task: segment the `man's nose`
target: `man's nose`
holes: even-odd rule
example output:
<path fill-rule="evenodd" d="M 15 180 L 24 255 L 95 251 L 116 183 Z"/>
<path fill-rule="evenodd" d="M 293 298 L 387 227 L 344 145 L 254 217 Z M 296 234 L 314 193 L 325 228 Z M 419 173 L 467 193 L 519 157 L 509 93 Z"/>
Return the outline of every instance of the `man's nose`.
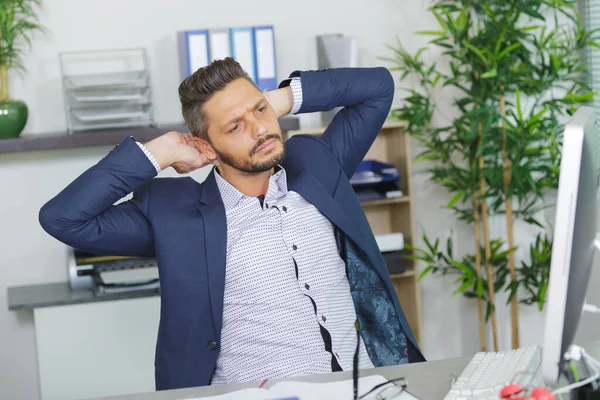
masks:
<path fill-rule="evenodd" d="M 252 131 L 254 139 L 257 139 L 267 134 L 268 130 L 265 124 L 261 121 L 257 119 L 256 118 L 253 122 Z"/>

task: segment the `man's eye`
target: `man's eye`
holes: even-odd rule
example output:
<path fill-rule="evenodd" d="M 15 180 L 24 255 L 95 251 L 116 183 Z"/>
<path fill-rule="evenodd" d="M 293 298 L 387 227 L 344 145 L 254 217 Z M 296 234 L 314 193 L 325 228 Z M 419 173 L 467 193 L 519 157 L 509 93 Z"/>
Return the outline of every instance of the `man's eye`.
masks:
<path fill-rule="evenodd" d="M 239 128 L 239 124 L 236 124 L 231 130 L 230 128 L 230 132 L 234 132 L 238 130 Z"/>
<path fill-rule="evenodd" d="M 266 106 L 262 106 L 264 107 L 260 107 L 258 110 L 258 112 L 262 113 L 263 112 L 266 110 Z"/>

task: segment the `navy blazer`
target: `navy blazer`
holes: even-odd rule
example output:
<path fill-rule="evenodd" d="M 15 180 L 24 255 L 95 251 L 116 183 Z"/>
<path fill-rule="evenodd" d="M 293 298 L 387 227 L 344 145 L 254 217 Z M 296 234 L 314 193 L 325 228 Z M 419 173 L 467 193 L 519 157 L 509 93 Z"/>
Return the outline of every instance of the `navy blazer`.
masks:
<path fill-rule="evenodd" d="M 161 287 L 161 308 L 155 358 L 156 390 L 206 385 L 210 382 L 220 347 L 225 279 L 227 228 L 225 209 L 212 170 L 203 184 L 189 177 L 153 179 L 157 172 L 132 138 L 126 138 L 98 163 L 86 171 L 41 208 L 39 216 L 40 225 L 52 236 L 70 246 L 100 254 L 157 257 Z M 424 360 L 402 310 L 389 274 L 366 217 L 349 180 L 371 146 L 389 113 L 394 92 L 394 82 L 387 68 L 348 68 L 292 73 L 301 78 L 303 94 L 301 114 L 343 107 L 321 136 L 297 135 L 286 141 L 287 154 L 283 165 L 287 173 L 289 190 L 296 191 L 323 213 L 334 225 L 340 255 L 344 260 L 363 341 L 374 365 L 380 366 Z M 113 204 L 133 192 L 132 200 Z"/>

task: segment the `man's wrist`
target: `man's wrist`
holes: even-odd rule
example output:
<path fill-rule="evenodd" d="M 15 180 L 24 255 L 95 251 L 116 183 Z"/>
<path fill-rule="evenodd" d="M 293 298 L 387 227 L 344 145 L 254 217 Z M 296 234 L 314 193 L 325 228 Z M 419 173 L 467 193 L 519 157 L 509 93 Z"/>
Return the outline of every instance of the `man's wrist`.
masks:
<path fill-rule="evenodd" d="M 279 117 L 289 114 L 293 106 L 293 97 L 291 89 L 292 88 L 286 87 L 266 92 L 265 91 L 265 96 L 273 108 L 278 118 Z"/>
<path fill-rule="evenodd" d="M 163 170 L 162 169 L 159 163 L 153 155 L 143 144 L 136 140 L 136 143 L 138 146 L 144 153 L 148 159 L 152 164 L 156 170 L 157 174 L 161 172 Z"/>
<path fill-rule="evenodd" d="M 162 136 L 148 142 L 144 144 L 142 149 L 142 151 L 144 147 L 151 155 L 155 160 L 161 171 L 167 168 L 173 163 L 172 156 L 171 152 L 169 148 L 169 143 L 163 140 Z"/>
<path fill-rule="evenodd" d="M 293 106 L 291 110 L 291 114 L 297 114 L 301 108 L 303 99 L 302 87 L 300 78 L 293 78 L 290 83 L 290 87 L 292 91 L 293 101 Z"/>
<path fill-rule="evenodd" d="M 301 78 L 296 75 L 281 82 L 279 86 L 280 89 L 285 88 L 290 88 L 292 93 L 292 106 L 289 113 L 293 114 L 297 114 L 300 110 L 302 105 L 303 100 L 303 96 Z"/>

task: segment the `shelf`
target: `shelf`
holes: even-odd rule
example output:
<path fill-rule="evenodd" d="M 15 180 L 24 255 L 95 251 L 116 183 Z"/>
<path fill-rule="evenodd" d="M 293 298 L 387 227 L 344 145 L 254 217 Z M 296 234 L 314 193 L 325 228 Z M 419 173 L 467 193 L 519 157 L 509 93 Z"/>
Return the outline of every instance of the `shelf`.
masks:
<path fill-rule="evenodd" d="M 300 130 L 299 129 L 293 130 L 288 131 L 288 137 L 300 134 L 309 134 L 318 136 L 323 134 L 325 127 L 317 127 L 319 128 L 304 129 Z M 390 120 L 386 120 L 381 129 L 382 132 L 386 132 L 384 131 L 395 128 L 405 128 L 409 125 L 406 121 Z"/>
<path fill-rule="evenodd" d="M 399 274 L 390 274 L 391 279 L 402 279 L 412 277 L 416 276 L 415 275 L 415 271 L 411 269 Z"/>
<path fill-rule="evenodd" d="M 363 201 L 361 202 L 361 206 L 366 207 L 371 207 L 387 205 L 393 204 L 397 204 L 406 203 L 410 202 L 410 196 L 401 196 L 403 197 L 377 200 L 373 200 Z"/>
<path fill-rule="evenodd" d="M 124 128 L 100 130 L 82 131 L 69 135 L 65 132 L 49 134 L 24 135 L 18 138 L 4 139 L 0 139 L 0 154 L 5 153 L 15 153 L 33 151 L 67 149 L 104 146 L 112 146 L 116 145 L 129 136 L 134 136 L 139 142 L 146 142 L 155 138 L 167 132 L 171 131 L 188 132 L 187 128 L 184 123 L 174 124 L 160 125 L 156 127 L 146 127 Z M 282 131 L 286 131 L 298 129 L 299 125 L 299 120 L 295 117 L 284 117 L 279 120 Z"/>

